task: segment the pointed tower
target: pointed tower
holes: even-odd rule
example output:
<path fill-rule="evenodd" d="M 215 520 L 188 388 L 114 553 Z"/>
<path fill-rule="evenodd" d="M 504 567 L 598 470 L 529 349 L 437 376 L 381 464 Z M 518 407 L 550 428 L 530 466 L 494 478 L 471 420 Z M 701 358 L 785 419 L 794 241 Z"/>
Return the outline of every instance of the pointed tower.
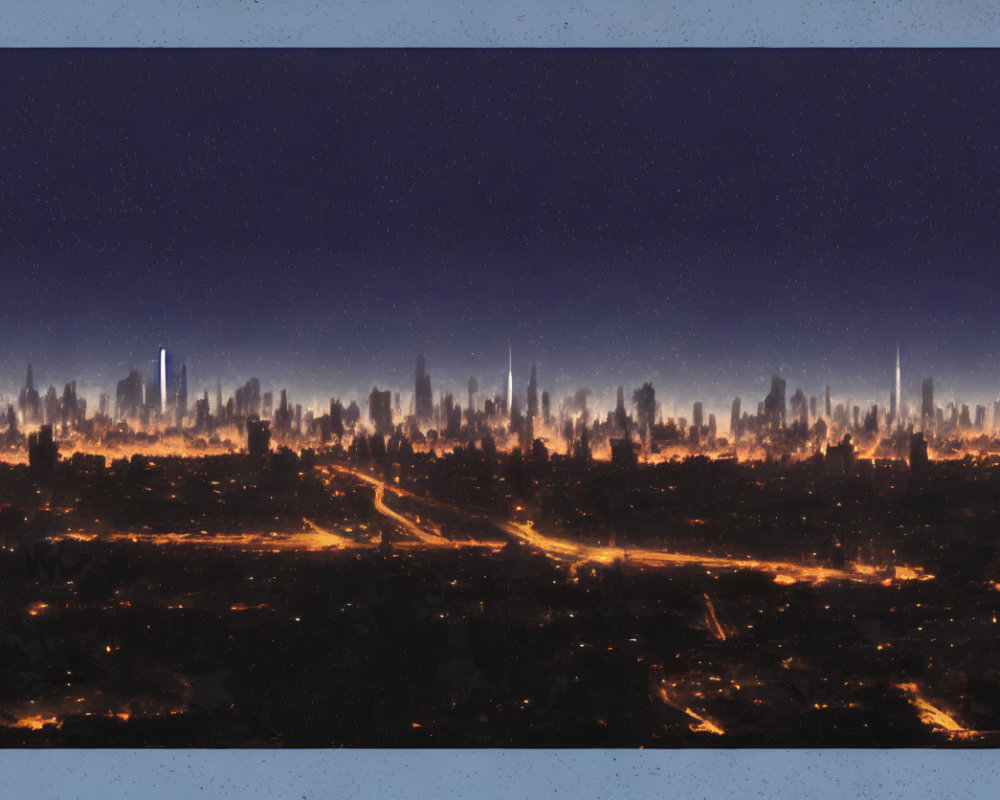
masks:
<path fill-rule="evenodd" d="M 508 374 L 507 395 L 508 411 L 509 419 L 512 414 L 513 408 L 513 390 L 512 367 L 512 350 L 509 345 L 509 369 Z"/>
<path fill-rule="evenodd" d="M 896 427 L 901 429 L 903 424 L 902 415 L 901 384 L 901 375 L 900 362 L 899 345 L 897 341 L 897 355 L 895 377 L 896 414 Z"/>

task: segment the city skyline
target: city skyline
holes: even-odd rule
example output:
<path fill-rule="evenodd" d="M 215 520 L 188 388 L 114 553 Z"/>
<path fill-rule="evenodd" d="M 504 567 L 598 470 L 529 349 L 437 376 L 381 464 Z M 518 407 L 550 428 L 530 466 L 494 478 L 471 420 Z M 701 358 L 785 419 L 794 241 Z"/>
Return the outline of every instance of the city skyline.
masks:
<path fill-rule="evenodd" d="M 894 380 L 887 397 L 854 397 L 827 386 L 815 395 L 796 384 L 789 409 L 787 378 L 777 373 L 770 375 L 770 391 L 753 389 L 720 401 L 716 398 L 680 401 L 677 394 L 661 394 L 655 408 L 656 421 L 684 420 L 691 407 L 696 427 L 701 427 L 704 414 L 724 420 L 727 411 L 739 408 L 745 397 L 751 417 L 756 400 L 758 419 L 771 413 L 764 410 L 772 395 L 779 404 L 782 424 L 800 415 L 811 425 L 820 420 L 835 422 L 834 405 L 842 410 L 845 429 L 853 408 L 855 429 L 872 409 L 887 434 L 910 425 L 921 431 L 928 423 L 927 414 L 938 410 L 937 425 L 942 423 L 941 412 L 952 415 L 956 424 L 961 410 L 963 427 L 981 429 L 1000 426 L 1000 399 L 964 397 L 943 389 L 933 376 L 922 377 L 915 401 L 900 393 L 902 374 L 900 348 L 897 343 Z M 203 384 L 193 395 L 204 394 L 205 410 L 198 412 L 197 403 L 189 405 L 188 364 L 160 345 L 150 372 L 130 368 L 128 375 L 111 387 L 88 395 L 74 379 L 64 387 L 63 407 L 69 403 L 75 411 L 78 396 L 82 400 L 85 418 L 87 405 L 114 420 L 139 417 L 139 408 L 149 408 L 158 418 L 183 427 L 201 413 L 230 419 L 234 412 L 223 400 L 236 404 L 236 420 L 248 415 L 269 419 L 278 407 L 274 399 L 279 387 L 252 377 L 233 386 Z M 467 381 L 467 403 L 452 381 L 433 382 L 423 352 L 416 357 L 415 386 L 412 391 L 382 382 L 388 412 L 398 425 L 411 416 L 420 425 L 445 416 L 452 403 L 465 412 L 500 414 L 514 427 L 519 415 L 539 417 L 539 390 L 551 408 L 575 417 L 581 391 L 585 392 L 588 414 L 597 419 L 623 405 L 624 384 L 598 392 L 587 386 L 553 389 L 537 379 L 537 364 L 531 363 L 529 381 L 522 387 L 513 382 L 513 350 L 508 345 L 508 372 L 492 389 L 473 375 Z M 42 420 L 41 406 L 59 397 L 55 384 L 50 384 L 45 400 L 35 385 L 34 366 L 28 363 L 24 383 L 14 398 L 0 394 L 0 406 L 16 408 L 18 422 L 29 426 Z M 280 386 L 281 403 L 296 412 L 323 415 L 335 401 L 365 406 L 379 387 L 377 380 L 370 391 L 341 393 L 332 388 L 328 398 L 305 399 Z M 629 408 L 635 410 L 639 404 L 638 386 Z M 255 397 L 253 411 L 248 405 L 248 391 Z M 489 411 L 491 401 L 497 411 Z"/>
<path fill-rule="evenodd" d="M 903 382 L 899 346 L 897 344 L 895 371 L 886 381 L 886 387 L 880 391 L 877 387 L 851 391 L 852 382 L 848 382 L 846 387 L 828 384 L 817 387 L 780 372 L 761 374 L 752 385 L 732 390 L 728 394 L 698 393 L 694 387 L 658 385 L 664 403 L 673 405 L 703 402 L 708 410 L 717 414 L 727 411 L 733 397 L 752 398 L 766 394 L 772 374 L 780 376 L 809 395 L 819 397 L 828 385 L 835 400 L 864 405 L 875 404 L 892 412 L 899 387 L 905 387 L 901 394 L 903 408 L 914 414 L 921 404 L 922 382 L 929 377 L 934 379 L 937 393 L 943 402 L 991 405 L 1000 398 L 1000 391 L 993 395 L 962 394 L 936 376 L 908 373 L 908 382 Z M 173 363 L 169 380 L 176 394 L 183 369 L 185 391 L 200 394 L 206 391 L 213 396 L 213 407 L 219 390 L 229 397 L 249 379 L 260 379 L 256 374 L 234 379 L 203 376 L 187 390 L 188 361 L 181 360 L 165 348 L 158 347 L 149 361 L 152 366 L 145 371 L 132 364 L 127 372 L 135 370 L 150 384 L 157 387 L 167 380 L 163 358 Z M 366 399 L 373 385 L 413 399 L 412 376 L 390 383 L 373 375 L 371 380 L 352 386 L 327 382 L 327 391 L 311 394 L 301 391 L 295 383 L 284 383 L 263 379 L 261 384 L 271 391 L 286 390 L 314 411 L 324 409 L 332 396 L 360 402 Z M 515 371 L 512 348 L 508 348 L 508 370 L 470 376 L 480 384 L 483 396 L 494 393 L 507 399 L 512 391 L 515 398 L 522 401 L 528 388 L 530 370 L 539 366 L 533 361 L 520 363 Z M 618 386 L 654 382 L 646 378 L 613 384 L 574 384 L 557 369 L 557 379 L 543 379 L 544 388 L 557 393 L 556 401 L 568 397 L 579 389 L 586 389 L 594 401 L 595 409 L 601 411 L 613 409 Z M 452 394 L 461 402 L 468 377 L 442 375 L 438 370 L 428 370 L 435 375 L 434 403 L 445 394 Z M 123 375 L 97 386 L 84 375 L 70 378 L 79 386 L 79 395 L 95 403 L 102 393 L 113 394 L 115 384 Z M 24 383 L 23 377 L 19 384 L 0 392 L 0 401 L 9 402 L 16 397 Z M 60 378 L 48 379 L 44 371 L 38 382 L 57 387 L 66 381 Z M 27 367 L 39 375 L 38 365 L 27 363 Z M 664 417 L 677 415 L 665 406 Z M 390 372 L 397 376 L 403 369 L 398 367 Z M 320 378 L 315 385 L 324 385 Z"/>

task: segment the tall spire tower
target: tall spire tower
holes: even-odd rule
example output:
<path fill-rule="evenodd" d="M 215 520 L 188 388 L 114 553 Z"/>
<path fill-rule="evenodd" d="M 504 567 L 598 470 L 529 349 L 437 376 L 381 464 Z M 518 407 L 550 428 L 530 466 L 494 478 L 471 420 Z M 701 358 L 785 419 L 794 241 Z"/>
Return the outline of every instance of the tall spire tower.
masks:
<path fill-rule="evenodd" d="M 166 351 L 162 345 L 159 349 L 159 384 L 160 396 L 161 414 L 165 414 L 167 402 L 167 394 L 166 380 L 167 374 Z"/>
<path fill-rule="evenodd" d="M 512 349 L 509 344 L 509 365 L 507 389 L 508 414 L 512 417 L 513 407 L 513 390 L 512 367 Z"/>
<path fill-rule="evenodd" d="M 901 389 L 901 375 L 900 362 L 899 345 L 897 341 L 897 355 L 895 377 L 896 416 L 895 424 L 897 428 L 902 428 L 902 412 Z"/>

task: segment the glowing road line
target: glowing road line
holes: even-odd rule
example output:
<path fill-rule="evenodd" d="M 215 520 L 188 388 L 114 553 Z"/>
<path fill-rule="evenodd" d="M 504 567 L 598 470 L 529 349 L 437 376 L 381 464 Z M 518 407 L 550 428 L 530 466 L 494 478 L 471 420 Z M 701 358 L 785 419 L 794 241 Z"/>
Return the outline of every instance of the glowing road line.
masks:
<path fill-rule="evenodd" d="M 725 632 L 718 620 L 711 600 L 707 594 L 702 595 L 706 602 L 708 613 L 708 619 L 714 627 L 713 634 L 715 638 L 721 641 L 725 641 L 727 637 Z"/>
<path fill-rule="evenodd" d="M 756 559 L 739 559 L 708 555 L 686 554 L 646 548 L 625 548 L 591 545 L 554 538 L 535 531 L 530 523 L 520 523 L 473 514 L 433 499 L 423 497 L 391 485 L 360 471 L 337 465 L 330 465 L 333 470 L 368 483 L 376 488 L 376 508 L 415 534 L 419 528 L 384 505 L 382 498 L 387 491 L 425 505 L 441 509 L 464 517 L 481 519 L 554 559 L 572 565 L 587 563 L 611 565 L 618 561 L 650 567 L 698 566 L 722 570 L 756 570 L 774 575 L 777 582 L 785 584 L 804 582 L 816 584 L 828 581 L 843 581 L 889 585 L 895 580 L 928 580 L 934 577 L 918 567 L 895 566 L 894 577 L 885 577 L 876 566 L 867 564 L 852 564 L 849 570 L 794 562 Z M 451 541 L 421 531 L 425 541 L 438 544 Z"/>

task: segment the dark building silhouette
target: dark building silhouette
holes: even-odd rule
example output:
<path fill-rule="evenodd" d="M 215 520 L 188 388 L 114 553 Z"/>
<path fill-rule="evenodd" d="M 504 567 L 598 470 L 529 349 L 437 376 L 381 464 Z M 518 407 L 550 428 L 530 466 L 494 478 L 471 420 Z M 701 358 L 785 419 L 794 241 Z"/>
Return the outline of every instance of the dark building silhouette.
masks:
<path fill-rule="evenodd" d="M 648 431 L 655 422 L 656 410 L 655 390 L 651 383 L 647 382 L 633 392 L 633 402 L 636 407 L 637 420 L 643 437 L 645 438 L 647 429 Z"/>
<path fill-rule="evenodd" d="M 866 413 L 863 424 L 863 427 L 866 433 L 871 434 L 877 434 L 879 429 L 878 420 L 878 409 L 877 405 L 873 405 Z"/>
<path fill-rule="evenodd" d="M 764 411 L 768 427 L 773 429 L 784 427 L 786 416 L 786 381 L 778 376 L 772 376 L 771 389 L 764 401 Z"/>
<path fill-rule="evenodd" d="M 44 398 L 44 423 L 50 425 L 57 425 L 60 421 L 60 406 L 59 397 L 54 386 L 50 386 Z"/>
<path fill-rule="evenodd" d="M 344 435 L 345 431 L 343 416 L 343 408 L 339 400 L 331 400 L 330 409 L 330 429 L 331 435 L 337 437 L 338 444 Z"/>
<path fill-rule="evenodd" d="M 985 405 L 978 405 L 977 403 L 975 411 L 975 427 L 980 430 L 984 429 L 986 424 L 986 417 L 987 409 Z"/>
<path fill-rule="evenodd" d="M 182 363 L 180 372 L 179 383 L 177 394 L 176 411 L 176 419 L 178 425 L 182 425 L 187 415 L 188 407 L 188 390 L 186 364 Z"/>
<path fill-rule="evenodd" d="M 703 402 L 695 402 L 693 406 L 692 415 L 692 424 L 694 428 L 696 428 L 699 434 L 701 433 L 704 423 Z"/>
<path fill-rule="evenodd" d="M 821 450 L 827 443 L 827 425 L 824 419 L 821 417 L 816 420 L 816 422 L 813 427 L 813 442 L 817 450 Z"/>
<path fill-rule="evenodd" d="M 732 401 L 730 428 L 730 435 L 734 440 L 738 439 L 741 433 L 741 398 L 737 397 Z"/>
<path fill-rule="evenodd" d="M 923 424 L 925 428 L 933 424 L 935 420 L 934 391 L 933 386 L 933 377 L 928 377 L 923 380 L 922 387 L 922 396 L 921 415 Z"/>
<path fill-rule="evenodd" d="M 543 421 L 546 426 L 550 426 L 552 422 L 550 399 L 549 393 L 547 391 L 543 391 L 541 397 L 541 402 Z"/>
<path fill-rule="evenodd" d="M 611 462 L 613 466 L 623 469 L 628 469 L 638 466 L 638 457 L 636 449 L 637 445 L 629 437 L 610 439 L 611 458 Z"/>
<path fill-rule="evenodd" d="M 578 462 L 585 463 L 590 463 L 592 460 L 592 456 L 587 428 L 584 426 L 579 439 L 575 442 L 573 456 Z"/>
<path fill-rule="evenodd" d="M 806 398 L 801 388 L 797 388 L 789 402 L 792 422 L 796 422 L 803 426 L 808 426 L 808 406 Z"/>
<path fill-rule="evenodd" d="M 851 442 L 851 434 L 847 433 L 839 444 L 828 446 L 826 453 L 826 463 L 837 471 L 850 469 L 854 463 L 854 448 Z"/>
<path fill-rule="evenodd" d="M 261 418 L 270 419 L 273 415 L 273 392 L 266 392 L 261 394 Z"/>
<path fill-rule="evenodd" d="M 524 417 L 520 409 L 519 402 L 516 397 L 512 399 L 512 404 L 510 410 L 510 430 L 512 433 L 520 435 L 523 430 Z"/>
<path fill-rule="evenodd" d="M 972 422 L 970 414 L 970 410 L 967 404 L 962 404 L 958 424 L 964 428 L 972 428 Z"/>
<path fill-rule="evenodd" d="M 818 417 L 818 401 L 816 396 L 810 396 L 809 401 L 809 408 L 810 418 L 814 420 Z"/>
<path fill-rule="evenodd" d="M 282 389 L 280 393 L 280 400 L 279 405 L 274 414 L 274 427 L 276 432 L 280 435 L 287 435 L 291 430 L 293 411 L 289 408 L 286 389 Z"/>
<path fill-rule="evenodd" d="M 142 377 L 137 370 L 129 370 L 128 377 L 118 381 L 118 386 L 115 395 L 115 419 L 137 419 L 139 415 L 139 410 L 142 406 Z"/>
<path fill-rule="evenodd" d="M 270 422 L 266 420 L 260 420 L 255 418 L 247 419 L 246 425 L 247 437 L 247 451 L 250 458 L 257 459 L 261 459 L 270 451 Z"/>
<path fill-rule="evenodd" d="M 259 417 L 261 400 L 260 389 L 260 381 L 256 378 L 250 378 L 244 386 L 237 389 L 235 395 L 235 414 L 237 418 L 244 419 L 251 417 Z"/>
<path fill-rule="evenodd" d="M 22 389 L 19 396 L 18 405 L 22 420 L 26 425 L 34 424 L 41 420 L 41 403 L 39 395 L 34 386 L 32 365 L 28 363 L 25 386 Z"/>
<path fill-rule="evenodd" d="M 915 432 L 911 435 L 910 450 L 910 467 L 911 471 L 920 471 L 929 463 L 928 452 L 928 443 L 923 432 Z"/>
<path fill-rule="evenodd" d="M 476 396 L 479 389 L 478 381 L 474 376 L 470 376 L 468 383 L 468 404 L 467 408 L 473 412 L 476 408 Z"/>
<path fill-rule="evenodd" d="M 826 384 L 824 399 L 824 415 L 826 419 L 831 419 L 832 417 L 831 395 L 830 390 L 830 386 Z"/>
<path fill-rule="evenodd" d="M 618 386 L 617 393 L 616 406 L 614 412 L 614 425 L 616 430 L 620 432 L 625 432 L 628 427 L 628 419 L 624 399 L 624 387 Z"/>
<path fill-rule="evenodd" d="M 355 400 L 352 399 L 343 413 L 343 420 L 346 426 L 353 430 L 360 420 L 361 413 L 360 409 Z"/>
<path fill-rule="evenodd" d="M 37 432 L 29 434 L 28 441 L 29 464 L 31 469 L 40 474 L 50 474 L 59 458 L 58 447 L 54 442 L 52 426 L 45 423 Z"/>
<path fill-rule="evenodd" d="M 379 391 L 376 385 L 372 390 L 369 396 L 369 416 L 377 435 L 391 435 L 393 431 L 391 400 L 391 394 L 390 390 Z"/>
<path fill-rule="evenodd" d="M 210 420 L 208 392 L 206 389 L 202 398 L 196 401 L 195 406 L 195 426 L 197 430 L 204 432 L 208 431 L 210 427 Z"/>
<path fill-rule="evenodd" d="M 60 405 L 60 419 L 64 428 L 69 424 L 76 425 L 80 419 L 80 408 L 76 391 L 76 381 L 72 381 L 64 385 L 64 389 Z"/>
<path fill-rule="evenodd" d="M 426 364 L 424 355 L 420 354 L 417 358 L 415 381 L 415 414 L 419 422 L 428 422 L 432 420 L 433 414 L 433 399 L 430 376 L 426 372 Z"/>
<path fill-rule="evenodd" d="M 538 398 L 537 375 L 537 369 L 535 364 L 531 365 L 529 382 L 527 388 L 527 417 L 533 418 L 538 416 Z"/>

